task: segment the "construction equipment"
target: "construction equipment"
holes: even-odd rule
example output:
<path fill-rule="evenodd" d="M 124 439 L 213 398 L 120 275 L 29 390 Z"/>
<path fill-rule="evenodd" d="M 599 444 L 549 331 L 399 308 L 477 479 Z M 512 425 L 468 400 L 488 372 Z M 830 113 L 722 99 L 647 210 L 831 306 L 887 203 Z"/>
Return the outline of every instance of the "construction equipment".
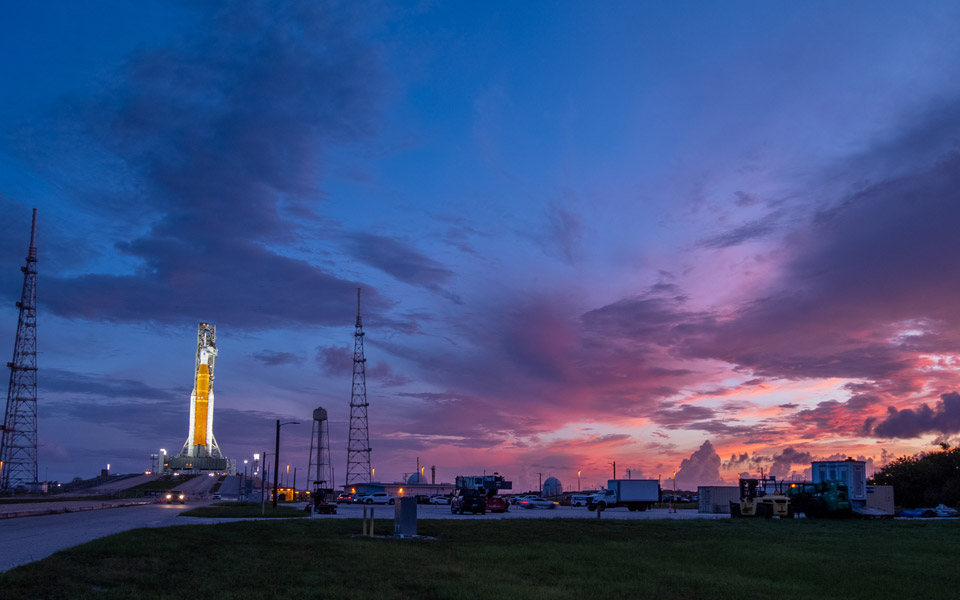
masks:
<path fill-rule="evenodd" d="M 790 501 L 792 512 L 801 513 L 810 518 L 848 518 L 853 516 L 853 509 L 848 492 L 848 487 L 839 481 L 831 480 L 817 483 L 806 482 L 792 483 L 786 488 L 786 494 Z"/>
<path fill-rule="evenodd" d="M 451 512 L 463 514 L 465 509 L 484 514 L 488 509 L 492 512 L 504 512 L 508 510 L 506 501 L 497 495 L 498 490 L 512 490 L 512 482 L 505 480 L 498 472 L 492 475 L 472 476 L 457 476 L 455 482 L 456 491 L 451 503 Z"/>
<path fill-rule="evenodd" d="M 739 478 L 740 498 L 739 502 L 730 501 L 730 510 L 731 518 L 750 517 L 770 518 L 774 517 L 793 518 L 793 512 L 789 498 L 784 494 L 782 488 L 783 482 L 772 477 L 750 478 Z"/>

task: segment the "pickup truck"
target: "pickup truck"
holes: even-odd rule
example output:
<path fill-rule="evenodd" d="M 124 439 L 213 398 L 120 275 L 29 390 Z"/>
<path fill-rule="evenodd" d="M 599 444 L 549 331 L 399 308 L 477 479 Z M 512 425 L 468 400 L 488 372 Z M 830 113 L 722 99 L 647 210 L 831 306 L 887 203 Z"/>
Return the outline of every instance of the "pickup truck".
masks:
<path fill-rule="evenodd" d="M 486 514 L 486 498 L 476 490 L 466 490 L 461 490 L 461 493 L 453 497 L 451 503 L 451 514 L 464 514 L 468 511 L 474 514 L 478 513 L 482 514 Z"/>

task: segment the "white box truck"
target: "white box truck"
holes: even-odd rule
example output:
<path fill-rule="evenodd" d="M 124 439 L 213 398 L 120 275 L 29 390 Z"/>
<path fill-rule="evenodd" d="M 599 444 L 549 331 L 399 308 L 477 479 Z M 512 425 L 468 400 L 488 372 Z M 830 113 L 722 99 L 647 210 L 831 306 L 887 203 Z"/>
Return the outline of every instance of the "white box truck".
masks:
<path fill-rule="evenodd" d="M 607 487 L 590 496 L 587 508 L 592 511 L 597 510 L 604 510 L 621 506 L 625 506 L 631 511 L 643 511 L 660 501 L 661 491 L 658 480 L 630 480 L 616 479 L 607 481 Z"/>

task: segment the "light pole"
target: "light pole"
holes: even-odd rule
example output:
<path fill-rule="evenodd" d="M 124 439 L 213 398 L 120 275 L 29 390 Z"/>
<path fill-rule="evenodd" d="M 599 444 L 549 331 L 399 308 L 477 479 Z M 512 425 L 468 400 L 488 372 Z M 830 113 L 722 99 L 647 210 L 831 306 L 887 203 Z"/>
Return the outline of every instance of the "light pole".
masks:
<path fill-rule="evenodd" d="M 165 459 L 167 455 L 167 450 L 162 448 L 160 450 L 161 454 L 162 452 L 162 456 L 160 459 L 160 468 L 157 470 L 162 474 L 165 470 L 165 466 L 166 462 Z"/>
<path fill-rule="evenodd" d="M 241 486 L 240 497 L 242 501 L 245 495 L 244 493 L 246 488 L 245 484 L 247 479 L 247 471 L 248 461 L 246 458 L 244 461 L 244 474 Z"/>
<path fill-rule="evenodd" d="M 280 430 L 281 426 L 291 424 L 300 424 L 296 421 L 281 423 L 277 418 L 276 422 L 275 458 L 273 486 L 273 492 L 272 507 L 276 510 L 278 497 L 277 491 L 279 464 L 279 446 Z"/>
<path fill-rule="evenodd" d="M 578 492 L 582 491 L 581 490 L 581 470 L 578 470 Z"/>
<path fill-rule="evenodd" d="M 267 474 L 265 470 L 261 475 L 261 515 L 263 515 L 265 511 L 265 482 Z M 268 455 L 267 452 L 263 452 L 263 459 L 265 462 Z M 254 456 L 259 456 L 258 454 Z"/>
<path fill-rule="evenodd" d="M 253 471 L 252 476 L 256 476 L 260 474 L 260 454 L 256 453 L 252 456 L 254 457 L 254 464 L 252 470 Z"/>
<path fill-rule="evenodd" d="M 542 497 L 543 493 L 542 482 L 542 473 L 538 471 L 539 481 L 539 488 L 538 495 Z"/>
<path fill-rule="evenodd" d="M 615 480 L 617 479 L 616 474 L 616 461 L 614 461 L 611 463 L 613 468 L 613 479 Z"/>

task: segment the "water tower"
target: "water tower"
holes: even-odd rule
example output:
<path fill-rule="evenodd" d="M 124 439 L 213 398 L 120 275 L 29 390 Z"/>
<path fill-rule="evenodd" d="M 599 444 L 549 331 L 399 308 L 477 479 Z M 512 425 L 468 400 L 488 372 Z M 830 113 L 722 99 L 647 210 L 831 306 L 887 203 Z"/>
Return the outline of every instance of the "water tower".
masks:
<path fill-rule="evenodd" d="M 326 409 L 319 407 L 313 411 L 313 424 L 308 471 L 309 475 L 313 477 L 313 484 L 315 499 L 324 497 L 332 493 L 333 477 L 330 458 L 328 422 L 328 415 Z"/>

